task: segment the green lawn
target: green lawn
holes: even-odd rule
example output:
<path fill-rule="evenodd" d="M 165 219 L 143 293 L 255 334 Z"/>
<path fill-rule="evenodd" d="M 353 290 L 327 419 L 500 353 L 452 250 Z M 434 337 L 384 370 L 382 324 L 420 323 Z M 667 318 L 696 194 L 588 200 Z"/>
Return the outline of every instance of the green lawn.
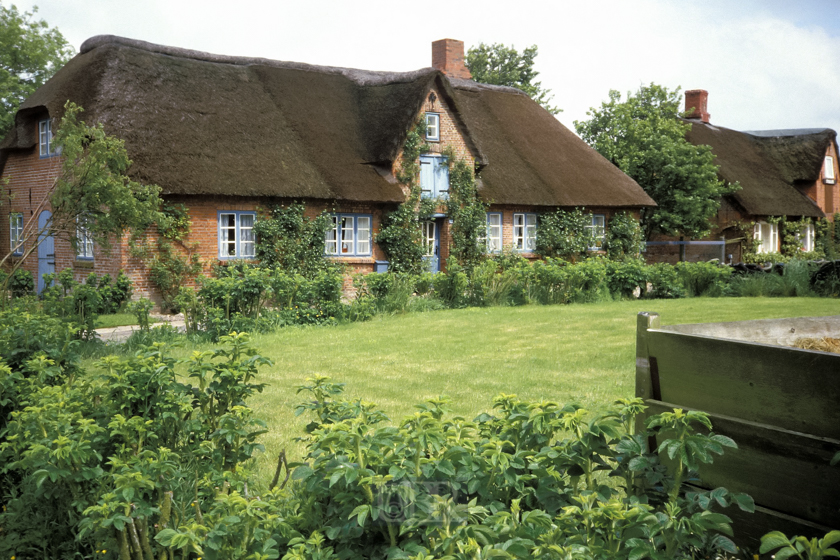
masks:
<path fill-rule="evenodd" d="M 294 417 L 293 407 L 301 398 L 293 388 L 317 373 L 347 384 L 347 395 L 377 403 L 395 421 L 414 411 L 413 404 L 443 394 L 451 396 L 453 412 L 471 418 L 492 408 L 492 398 L 499 393 L 514 393 L 529 400 L 575 401 L 592 410 L 634 393 L 636 314 L 641 311 L 659 312 L 663 324 L 672 324 L 840 314 L 840 300 L 808 298 L 698 298 L 676 300 L 636 301 L 578 305 L 453 310 L 378 318 L 373 321 L 326 328 L 285 329 L 273 334 L 257 336 L 253 342 L 275 364 L 263 373 L 267 388 L 251 402 L 257 413 L 268 422 L 269 433 L 262 438 L 269 455 L 260 464 L 266 475 L 274 466 L 269 464 L 282 448 L 295 459 L 304 451 L 294 438 L 300 435 L 304 420 Z"/>
<path fill-rule="evenodd" d="M 477 308 L 393 316 L 334 327 L 288 328 L 272 334 L 254 336 L 254 345 L 275 364 L 263 371 L 262 379 L 269 386 L 251 402 L 258 415 L 267 420 L 269 433 L 262 437 L 268 454 L 259 461 L 265 477 L 272 475 L 277 453 L 284 448 L 292 460 L 300 458 L 303 447 L 293 439 L 302 434 L 303 418 L 295 418 L 293 408 L 303 395 L 295 395 L 295 387 L 317 373 L 347 384 L 347 395 L 377 403 L 395 421 L 413 412 L 413 404 L 443 394 L 451 396 L 454 413 L 471 418 L 492 408 L 492 398 L 499 393 L 514 393 L 528 400 L 576 401 L 592 411 L 634 393 L 635 317 L 639 311 L 659 312 L 663 324 L 671 324 L 840 314 L 840 300 L 809 298 L 697 298 L 675 300 L 634 301 L 558 306 L 531 306 L 508 308 Z M 196 348 L 190 345 L 173 352 L 183 357 Z"/>
<path fill-rule="evenodd" d="M 128 313 L 117 313 L 115 314 L 100 315 L 97 319 L 96 324 L 96 328 L 105 328 L 132 325 L 137 325 L 137 318 L 134 314 Z M 150 323 L 155 323 L 159 321 L 150 317 Z"/>

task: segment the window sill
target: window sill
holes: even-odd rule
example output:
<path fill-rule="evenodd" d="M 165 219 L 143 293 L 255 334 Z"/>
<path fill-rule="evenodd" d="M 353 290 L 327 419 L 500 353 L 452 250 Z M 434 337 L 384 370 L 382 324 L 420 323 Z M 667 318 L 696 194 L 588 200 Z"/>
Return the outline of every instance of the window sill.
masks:
<path fill-rule="evenodd" d="M 373 264 L 377 261 L 371 256 L 337 256 L 328 255 L 324 256 L 331 261 L 335 262 L 351 264 Z"/>
<path fill-rule="evenodd" d="M 89 258 L 91 259 L 77 257 L 74 263 L 74 267 L 79 268 L 88 268 L 92 269 L 95 265 L 95 262 L 93 258 Z"/>

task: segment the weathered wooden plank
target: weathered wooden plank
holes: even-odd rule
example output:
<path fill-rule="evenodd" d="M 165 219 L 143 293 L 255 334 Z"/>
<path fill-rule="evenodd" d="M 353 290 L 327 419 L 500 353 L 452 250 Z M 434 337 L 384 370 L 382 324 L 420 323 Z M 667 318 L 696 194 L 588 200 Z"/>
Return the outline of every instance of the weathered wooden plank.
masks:
<path fill-rule="evenodd" d="M 658 367 L 662 400 L 688 407 L 819 436 L 840 439 L 840 355 L 754 343 L 652 329 L 647 331 L 645 339 L 648 363 L 654 357 Z M 639 374 L 637 366 L 637 392 Z"/>
<path fill-rule="evenodd" d="M 762 507 L 785 513 L 805 521 L 828 527 L 840 527 L 840 468 L 830 466 L 831 459 L 840 449 L 840 441 L 796 432 L 768 425 L 710 413 L 714 432 L 731 437 L 739 446 L 738 450 L 727 449 L 723 456 L 715 456 L 714 464 L 701 467 L 699 473 L 702 487 L 710 489 L 722 486 L 732 491 L 748 493 Z M 646 416 L 677 408 L 692 408 L 671 403 L 646 399 L 647 409 Z M 767 531 L 775 529 L 768 526 Z"/>

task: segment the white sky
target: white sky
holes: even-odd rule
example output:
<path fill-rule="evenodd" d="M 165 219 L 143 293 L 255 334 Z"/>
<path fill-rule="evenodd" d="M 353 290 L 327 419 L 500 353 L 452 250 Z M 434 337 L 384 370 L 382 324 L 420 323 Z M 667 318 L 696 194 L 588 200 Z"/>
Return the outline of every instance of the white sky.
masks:
<path fill-rule="evenodd" d="M 431 65 L 431 41 L 447 37 L 463 40 L 467 46 L 499 42 L 521 49 L 536 43 L 540 50 L 535 63 L 544 86 L 554 91 L 554 103 L 565 110 L 557 117 L 572 130 L 574 120 L 586 119 L 586 111 L 606 99 L 610 88 L 625 93 L 651 81 L 671 88 L 708 89 L 711 123 L 739 130 L 830 127 L 840 132 L 840 0 L 623 0 L 555 1 L 449 0 L 430 2 L 319 0 L 225 0 L 40 0 L 38 16 L 59 29 L 77 50 L 86 38 L 100 34 L 113 34 L 158 43 L 211 52 L 377 70 L 413 70 Z M 16 1 L 19 8 L 28 10 L 34 2 Z"/>

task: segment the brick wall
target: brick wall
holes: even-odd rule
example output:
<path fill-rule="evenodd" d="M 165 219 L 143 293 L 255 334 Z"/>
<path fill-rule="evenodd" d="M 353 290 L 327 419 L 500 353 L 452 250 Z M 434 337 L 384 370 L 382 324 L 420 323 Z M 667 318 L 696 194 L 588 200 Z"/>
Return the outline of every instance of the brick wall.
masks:
<path fill-rule="evenodd" d="M 30 149 L 10 152 L 1 177 L 9 182 L 2 186 L 2 204 L 0 204 L 0 247 L 4 256 L 11 248 L 9 213 L 22 213 L 24 217 L 24 236 L 32 237 L 24 245 L 23 252 L 33 248 L 35 237 L 31 233 L 37 232 L 38 218 L 43 210 L 53 210 L 46 200 L 61 169 L 61 156 L 41 157 L 39 153 L 39 146 Z M 70 232 L 54 232 L 55 246 L 55 268 L 56 272 L 69 268 L 73 270 L 75 279 L 82 282 L 92 271 L 101 276 L 107 273 L 115 276 L 121 268 L 121 244 L 115 242 L 109 254 L 105 254 L 99 247 L 95 248 L 93 260 L 77 259 L 69 241 Z M 21 266 L 36 276 L 38 272 L 38 256 L 36 248 Z M 21 259 L 11 256 L 8 267 Z"/>

